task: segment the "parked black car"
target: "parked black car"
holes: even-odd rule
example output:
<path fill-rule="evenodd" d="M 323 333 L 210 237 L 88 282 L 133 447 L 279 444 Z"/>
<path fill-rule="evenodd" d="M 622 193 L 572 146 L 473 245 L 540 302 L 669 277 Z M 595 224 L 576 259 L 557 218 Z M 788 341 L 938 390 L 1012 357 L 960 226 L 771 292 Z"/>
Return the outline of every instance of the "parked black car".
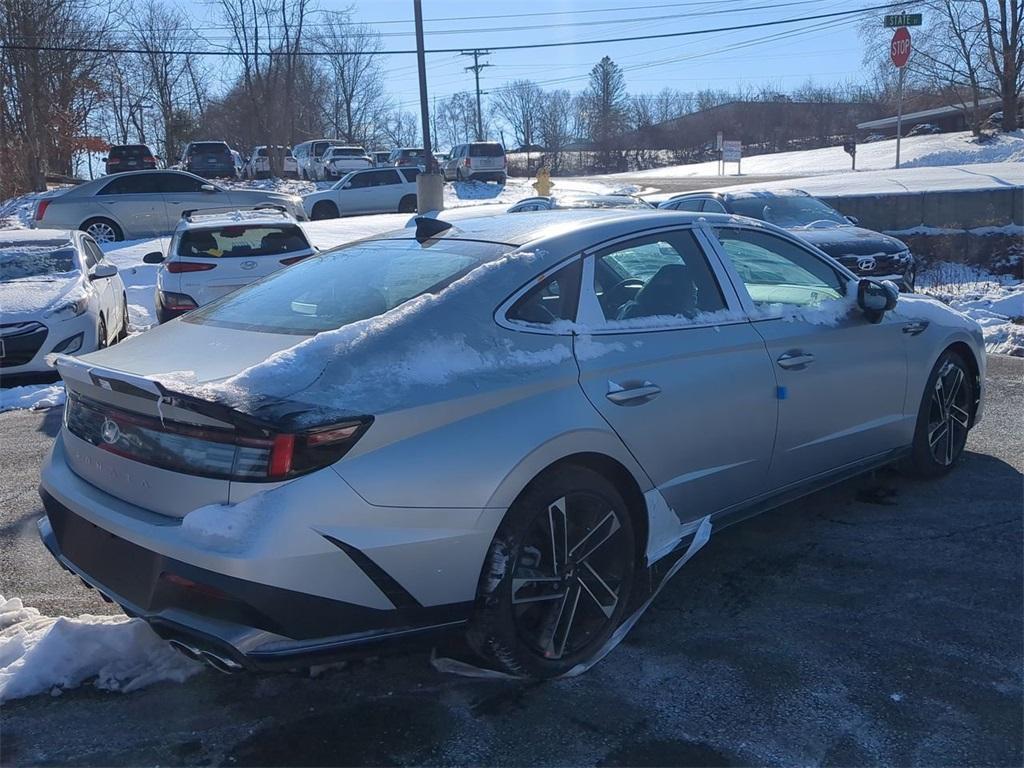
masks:
<path fill-rule="evenodd" d="M 801 190 L 755 190 L 730 192 L 702 191 L 677 195 L 659 204 L 659 208 L 678 210 L 736 214 L 768 222 L 787 229 L 826 253 L 859 276 L 893 280 L 903 291 L 913 291 L 916 275 L 916 262 L 907 245 L 896 238 L 860 227 L 856 219 L 845 216 L 822 201 Z"/>
<path fill-rule="evenodd" d="M 182 169 L 206 178 L 236 178 L 238 174 L 235 159 L 230 148 L 226 142 L 220 141 L 199 141 L 189 143 L 184 150 L 181 163 Z"/>
<path fill-rule="evenodd" d="M 142 170 L 153 170 L 159 167 L 160 159 L 149 146 L 142 144 L 112 145 L 107 155 L 103 159 L 105 166 L 105 173 L 108 175 L 120 172 Z"/>

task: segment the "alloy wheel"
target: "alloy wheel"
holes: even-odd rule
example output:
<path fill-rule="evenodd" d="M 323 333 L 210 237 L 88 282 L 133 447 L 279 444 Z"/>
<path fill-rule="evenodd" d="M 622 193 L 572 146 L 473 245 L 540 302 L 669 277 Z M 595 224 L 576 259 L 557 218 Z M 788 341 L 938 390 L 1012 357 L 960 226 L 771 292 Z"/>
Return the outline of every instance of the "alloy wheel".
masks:
<path fill-rule="evenodd" d="M 116 241 L 116 233 L 114 229 L 111 225 L 104 222 L 95 222 L 86 229 L 87 234 L 91 236 L 99 243 L 108 243 Z"/>
<path fill-rule="evenodd" d="M 964 446 L 970 422 L 968 396 L 969 388 L 965 386 L 965 371 L 953 362 L 949 361 L 945 363 L 935 381 L 930 403 L 928 427 L 928 439 L 929 449 L 934 460 L 942 466 L 949 466 L 956 460 Z"/>
<path fill-rule="evenodd" d="M 581 492 L 559 498 L 537 514 L 527 530 L 520 547 L 511 582 L 511 598 L 516 632 L 526 645 L 546 659 L 557 660 L 578 653 L 616 621 L 620 595 L 630 575 L 630 539 L 624 535 L 620 515 L 597 494 Z"/>

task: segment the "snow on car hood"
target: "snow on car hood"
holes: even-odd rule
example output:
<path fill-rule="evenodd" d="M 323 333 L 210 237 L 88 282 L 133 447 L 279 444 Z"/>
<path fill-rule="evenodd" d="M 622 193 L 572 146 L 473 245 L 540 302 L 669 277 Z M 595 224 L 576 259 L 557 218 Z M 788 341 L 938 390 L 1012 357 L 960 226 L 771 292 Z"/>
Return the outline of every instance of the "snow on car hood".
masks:
<path fill-rule="evenodd" d="M 84 292 L 81 273 L 75 272 L 38 277 L 24 278 L 0 283 L 0 313 L 5 323 L 25 318 L 19 316 L 30 316 L 35 320 L 35 315 L 65 301 L 79 298 Z"/>
<path fill-rule="evenodd" d="M 836 224 L 831 226 L 814 226 L 789 228 L 790 232 L 817 247 L 833 257 L 879 255 L 891 255 L 907 250 L 908 246 L 896 238 L 863 228 L 850 225 Z"/>

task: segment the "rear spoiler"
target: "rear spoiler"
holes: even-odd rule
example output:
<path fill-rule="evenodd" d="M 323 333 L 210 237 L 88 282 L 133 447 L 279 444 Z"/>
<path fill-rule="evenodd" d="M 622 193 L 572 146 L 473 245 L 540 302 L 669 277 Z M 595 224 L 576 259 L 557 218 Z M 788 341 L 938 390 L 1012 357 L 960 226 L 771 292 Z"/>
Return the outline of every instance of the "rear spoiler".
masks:
<path fill-rule="evenodd" d="M 217 213 L 226 213 L 248 211 L 267 211 L 273 213 L 277 213 L 283 216 L 289 216 L 285 207 L 281 205 L 269 203 L 260 203 L 250 206 L 225 206 L 184 210 L 181 215 L 181 219 L 187 221 L 191 222 L 196 215 L 217 215 Z"/>
<path fill-rule="evenodd" d="M 266 432 L 272 430 L 272 425 L 235 409 L 225 404 L 202 399 L 194 396 L 170 390 L 158 381 L 126 372 L 93 364 L 68 355 L 55 355 L 52 360 L 54 366 L 64 381 L 74 381 L 114 392 L 133 396 L 154 402 L 159 407 L 164 404 L 228 423 L 247 431 Z"/>
<path fill-rule="evenodd" d="M 289 429 L 303 429 L 314 425 L 298 422 L 302 417 L 311 415 L 311 409 L 307 404 L 284 401 L 270 401 L 264 404 L 269 406 L 266 410 L 267 418 L 261 418 L 227 403 L 210 400 L 169 389 L 159 381 L 91 363 L 66 355 L 56 355 L 48 358 L 64 381 L 74 381 L 111 391 L 141 398 L 156 403 L 158 412 L 163 404 L 233 425 L 242 434 L 253 436 L 265 436 Z M 317 422 L 329 423 L 367 416 L 324 409 L 312 409 L 319 417 Z"/>

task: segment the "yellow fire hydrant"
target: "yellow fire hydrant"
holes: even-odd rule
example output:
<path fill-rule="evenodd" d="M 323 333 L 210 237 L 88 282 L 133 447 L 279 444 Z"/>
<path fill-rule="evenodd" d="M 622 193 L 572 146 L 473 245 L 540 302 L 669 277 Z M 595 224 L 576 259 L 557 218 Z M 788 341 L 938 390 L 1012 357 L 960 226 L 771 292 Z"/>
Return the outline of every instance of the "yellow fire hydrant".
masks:
<path fill-rule="evenodd" d="M 551 182 L 550 173 L 546 166 L 543 166 L 537 170 L 536 180 L 532 185 L 539 196 L 549 197 L 554 184 Z"/>

